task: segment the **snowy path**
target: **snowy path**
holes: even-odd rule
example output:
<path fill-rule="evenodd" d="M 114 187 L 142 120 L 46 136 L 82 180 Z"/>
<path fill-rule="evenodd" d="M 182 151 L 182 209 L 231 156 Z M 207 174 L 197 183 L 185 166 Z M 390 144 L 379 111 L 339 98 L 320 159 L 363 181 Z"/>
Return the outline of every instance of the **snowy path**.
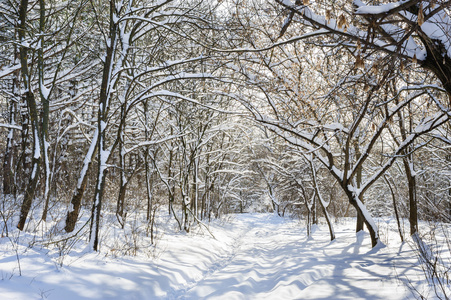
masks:
<path fill-rule="evenodd" d="M 357 241 L 352 224 L 338 224 L 336 230 L 337 240 L 331 244 L 325 224 L 313 234 L 313 239 L 307 240 L 304 226 L 295 221 L 276 217 L 269 214 L 244 214 L 234 216 L 232 222 L 227 224 L 212 223 L 211 229 L 217 240 L 208 235 L 174 234 L 168 233 L 162 237 L 159 246 L 161 252 L 158 259 L 139 257 L 114 257 L 91 253 L 83 254 L 82 249 L 73 251 L 65 260 L 66 265 L 61 268 L 56 266 L 57 255 L 46 254 L 34 249 L 20 249 L 22 276 L 17 276 L 17 264 L 14 251 L 0 251 L 0 299 L 62 299 L 66 300 L 75 299 L 394 299 L 405 299 L 411 297 L 409 292 L 397 278 L 405 280 L 406 274 L 411 278 L 415 258 L 408 247 L 395 244 L 375 251 L 371 250 L 368 235 Z M 0 245 L 4 249 L 5 243 Z"/>
<path fill-rule="evenodd" d="M 376 255 L 370 254 L 368 258 L 358 252 L 368 252 L 371 248 L 360 245 L 362 241 L 349 245 L 341 245 L 337 242 L 331 243 L 327 241 L 328 233 L 323 231 L 324 239 L 319 241 L 313 240 L 307 241 L 291 221 L 286 223 L 269 215 L 250 215 L 243 219 L 237 219 L 237 226 L 243 234 L 235 241 L 231 255 L 222 263 L 210 269 L 205 276 L 177 295 L 176 299 L 337 299 L 402 299 L 406 296 L 405 289 L 396 279 L 392 259 L 382 254 Z"/>

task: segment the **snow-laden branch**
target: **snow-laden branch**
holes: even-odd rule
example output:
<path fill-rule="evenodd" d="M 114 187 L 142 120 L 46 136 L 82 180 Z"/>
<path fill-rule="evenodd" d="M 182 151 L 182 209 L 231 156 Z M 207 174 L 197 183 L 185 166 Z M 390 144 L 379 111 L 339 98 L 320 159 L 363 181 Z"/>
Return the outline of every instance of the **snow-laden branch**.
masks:
<path fill-rule="evenodd" d="M 156 145 L 178 138 L 185 136 L 187 134 L 183 134 L 179 135 L 175 135 L 169 136 L 165 138 L 159 140 L 151 141 L 147 141 L 141 142 L 134 146 L 128 149 L 124 147 L 124 154 L 127 154 L 136 150 L 136 149 L 148 146 Z"/>
<path fill-rule="evenodd" d="M 423 122 L 416 127 L 413 131 L 397 148 L 383 166 L 362 184 L 361 188 L 355 191 L 357 195 L 363 193 L 377 180 L 388 170 L 393 163 L 403 152 L 407 148 L 414 143 L 414 142 L 418 137 L 430 132 L 444 124 L 449 121 L 449 115 L 442 112 L 439 112 L 434 116 L 426 118 Z"/>
<path fill-rule="evenodd" d="M 385 25 L 381 27 L 379 23 L 376 24 L 381 28 L 381 34 L 372 35 L 370 31 L 366 31 L 346 22 L 342 24 L 341 20 L 331 18 L 329 19 L 324 16 L 320 16 L 307 6 L 302 5 L 298 6 L 294 5 L 290 0 L 275 0 L 280 4 L 290 10 L 300 15 L 307 25 L 314 28 L 314 33 L 320 29 L 324 30 L 324 34 L 329 34 L 342 36 L 366 46 L 389 54 L 411 59 L 415 56 L 417 60 L 424 60 L 426 57 L 426 49 L 410 38 L 414 32 L 408 28 L 404 29 L 393 24 Z M 370 14 L 374 17 L 384 17 L 391 13 L 395 14 L 399 11 L 415 4 L 420 0 L 401 2 L 383 6 L 367 6 L 362 2 L 357 0 L 353 3 L 358 7 L 357 11 L 363 16 Z M 431 19 L 431 26 L 425 24 L 425 28 L 432 28 L 434 24 Z M 439 34 L 434 30 L 434 36 Z M 342 15 L 339 19 L 346 18 Z M 411 21 L 416 21 L 416 17 L 415 19 Z"/>
<path fill-rule="evenodd" d="M 0 127 L 8 128 L 9 129 L 22 130 L 22 127 L 15 125 L 3 123 L 0 123 Z"/>

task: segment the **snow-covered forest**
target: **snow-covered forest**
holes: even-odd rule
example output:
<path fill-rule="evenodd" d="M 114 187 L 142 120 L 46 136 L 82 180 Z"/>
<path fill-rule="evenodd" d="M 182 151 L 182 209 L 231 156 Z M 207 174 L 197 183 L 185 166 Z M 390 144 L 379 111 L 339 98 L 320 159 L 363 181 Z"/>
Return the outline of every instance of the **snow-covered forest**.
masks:
<path fill-rule="evenodd" d="M 451 299 L 451 1 L 271 0 L 0 0 L 0 142 L 2 167 L 0 173 L 0 293 L 9 299 L 178 299 L 222 298 L 227 299 L 330 299 L 334 298 L 381 299 L 393 298 Z M 107 293 L 97 286 L 107 282 L 116 288 Z M 237 285 L 231 278 L 239 276 L 250 285 Z M 259 265 L 254 273 L 246 260 Z M 385 290 L 372 281 L 386 283 Z M 115 273 L 124 267 L 126 274 Z"/>

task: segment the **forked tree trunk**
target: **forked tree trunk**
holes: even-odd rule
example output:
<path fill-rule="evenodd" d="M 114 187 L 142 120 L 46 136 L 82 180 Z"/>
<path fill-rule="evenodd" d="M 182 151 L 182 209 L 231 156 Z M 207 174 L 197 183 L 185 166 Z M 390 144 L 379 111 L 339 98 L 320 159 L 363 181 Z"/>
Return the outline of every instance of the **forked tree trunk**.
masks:
<path fill-rule="evenodd" d="M 379 236 L 377 231 L 377 227 L 370 215 L 366 209 L 365 205 L 361 202 L 359 198 L 356 198 L 352 191 L 351 191 L 346 187 L 344 189 L 347 195 L 349 201 L 352 206 L 356 209 L 357 213 L 364 221 L 364 223 L 369 231 L 372 245 L 372 247 L 374 247 L 378 244 L 379 240 Z"/>

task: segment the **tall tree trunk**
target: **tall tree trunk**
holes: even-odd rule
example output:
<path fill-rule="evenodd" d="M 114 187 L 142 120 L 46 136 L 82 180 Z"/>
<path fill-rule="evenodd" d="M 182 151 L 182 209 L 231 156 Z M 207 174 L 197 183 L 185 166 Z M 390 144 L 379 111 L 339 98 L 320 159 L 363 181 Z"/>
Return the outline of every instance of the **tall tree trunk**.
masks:
<path fill-rule="evenodd" d="M 12 194 L 16 195 L 17 185 L 15 178 L 16 145 L 14 129 L 10 128 L 8 133 L 4 158 L 3 171 L 3 193 L 6 195 Z M 9 116 L 8 120 L 10 125 L 16 125 L 16 123 L 18 112 L 18 103 L 20 103 L 20 81 L 19 83 L 20 70 L 18 70 L 13 73 L 12 79 L 11 98 L 9 105 Z M 17 45 L 14 45 L 14 60 L 13 64 L 17 64 L 20 60 L 20 53 L 18 49 Z M 15 32 L 15 39 L 17 34 L 17 29 Z"/>
<path fill-rule="evenodd" d="M 98 144 L 98 158 L 97 179 L 91 216 L 90 239 L 90 245 L 93 251 L 98 251 L 99 238 L 100 218 L 107 168 L 107 163 L 110 153 L 106 148 L 106 131 L 108 110 L 109 106 L 112 71 L 113 60 L 116 47 L 117 29 L 117 25 L 114 20 L 115 16 L 115 1 L 110 1 L 110 9 L 109 14 L 110 18 L 109 22 L 110 26 L 109 41 L 107 44 L 106 56 L 104 64 L 101 88 L 100 92 L 97 125 L 97 129 L 99 133 Z"/>
<path fill-rule="evenodd" d="M 403 158 L 403 163 L 408 183 L 409 205 L 409 212 L 410 234 L 413 235 L 418 232 L 418 213 L 417 209 L 416 188 L 416 177 L 414 169 L 413 159 L 413 145 L 407 148 L 403 153 L 405 155 Z M 408 128 L 406 128 L 405 119 L 400 111 L 398 114 L 400 131 L 403 140 L 405 140 L 407 136 L 407 131 L 412 132 L 414 128 L 413 119 L 411 116 L 413 116 L 412 106 L 409 102 L 408 109 Z"/>
<path fill-rule="evenodd" d="M 31 89 L 31 80 L 28 67 L 28 49 L 24 44 L 26 28 L 26 20 L 28 5 L 28 0 L 21 0 L 19 7 L 19 27 L 20 53 L 21 69 L 25 91 L 25 99 L 27 104 L 33 139 L 33 146 L 32 167 L 30 176 L 26 188 L 23 202 L 21 208 L 19 221 L 17 226 L 19 230 L 23 230 L 25 225 L 26 219 L 30 210 L 36 189 L 40 173 L 41 156 L 40 139 L 40 131 L 38 119 L 37 108 L 35 97 Z"/>
<path fill-rule="evenodd" d="M 16 129 L 11 128 L 9 130 L 6 142 L 6 147 L 4 156 L 3 171 L 3 194 L 6 195 L 12 194 L 16 195 L 15 168 L 15 156 L 16 152 L 15 145 L 15 135 L 14 130 Z M 19 71 L 14 72 L 12 82 L 12 97 L 13 97 L 9 103 L 9 124 L 16 125 L 17 102 L 20 97 L 18 93 L 20 88 L 18 79 Z"/>
<path fill-rule="evenodd" d="M 42 122 L 41 145 L 44 168 L 44 206 L 41 220 L 46 221 L 48 211 L 50 194 L 50 179 L 51 175 L 49 157 L 48 152 L 49 154 L 48 146 L 49 148 L 48 137 L 49 109 L 49 92 L 44 85 L 44 59 L 43 54 L 44 42 L 45 20 L 45 0 L 39 0 L 40 10 L 40 42 L 41 46 L 38 50 L 38 67 L 39 89 L 42 106 Z"/>

